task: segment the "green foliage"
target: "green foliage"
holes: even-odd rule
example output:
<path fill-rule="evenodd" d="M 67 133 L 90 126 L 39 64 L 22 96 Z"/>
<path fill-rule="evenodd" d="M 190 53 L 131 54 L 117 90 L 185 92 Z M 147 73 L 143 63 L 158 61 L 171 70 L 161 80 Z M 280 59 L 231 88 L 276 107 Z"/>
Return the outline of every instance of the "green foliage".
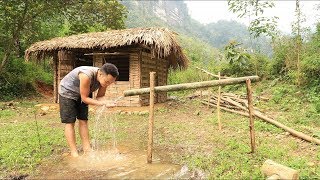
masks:
<path fill-rule="evenodd" d="M 272 8 L 275 7 L 274 2 L 254 0 L 243 1 L 239 0 L 228 0 L 229 10 L 233 12 L 234 13 L 238 13 L 238 17 L 242 18 L 245 17 L 256 17 L 250 23 L 249 27 L 248 28 L 250 32 L 250 33 L 254 35 L 254 37 L 258 37 L 263 34 L 267 34 L 266 35 L 274 38 L 277 33 L 277 23 L 278 17 L 274 16 L 273 17 L 269 17 L 263 16 L 264 10 L 268 8 Z"/>
<path fill-rule="evenodd" d="M 317 24 L 317 29 L 312 38 L 310 42 L 307 43 L 307 50 L 305 54 L 301 63 L 302 65 L 302 73 L 304 76 L 304 82 L 307 86 L 316 88 L 319 93 L 320 91 L 320 79 L 318 78 L 320 75 L 320 53 L 319 55 L 320 47 L 320 23 Z"/>
<path fill-rule="evenodd" d="M 232 41 L 226 46 L 224 50 L 225 52 L 225 57 L 228 62 L 228 64 L 224 64 L 224 66 L 222 68 L 222 73 L 227 75 L 228 76 L 240 76 L 247 75 L 251 74 L 253 68 L 251 66 L 250 61 L 251 57 L 244 49 L 237 47 L 237 46 L 241 45 L 234 41 Z"/>
<path fill-rule="evenodd" d="M 61 35 L 66 35 L 83 32 L 96 31 L 103 31 L 109 29 L 119 29 L 124 28 L 124 19 L 126 16 L 127 12 L 124 6 L 115 0 L 101 0 L 87 1 L 73 0 L 69 1 L 59 0 L 43 1 L 39 0 L 31 1 L 30 0 L 24 1 L 20 0 L 18 1 L 0 1 L 0 28 L 5 30 L 0 33 L 1 40 L 0 45 L 0 49 L 3 53 L 5 57 L 9 57 L 13 54 L 19 57 L 23 57 L 24 51 L 30 44 L 36 41 L 47 39 Z M 0 65 L 0 71 L 7 62 L 9 58 L 5 58 Z"/>
<path fill-rule="evenodd" d="M 0 96 L 0 100 L 10 100 L 14 98 L 19 97 L 29 96 L 35 94 L 34 86 L 36 81 L 40 81 L 49 84 L 53 84 L 53 75 L 52 71 L 48 70 L 44 70 L 42 66 L 31 62 L 26 62 L 20 58 L 13 58 L 7 65 L 5 71 L 0 74 L 0 91 L 2 92 Z"/>
<path fill-rule="evenodd" d="M 91 31 L 104 31 L 110 29 L 122 29 L 125 27 L 124 20 L 126 17 L 127 12 L 125 7 L 116 0 L 85 0 L 80 3 L 76 3 L 71 7 L 69 9 L 69 14 L 67 14 L 67 20 L 70 25 L 68 34 L 72 34 L 83 33 Z"/>

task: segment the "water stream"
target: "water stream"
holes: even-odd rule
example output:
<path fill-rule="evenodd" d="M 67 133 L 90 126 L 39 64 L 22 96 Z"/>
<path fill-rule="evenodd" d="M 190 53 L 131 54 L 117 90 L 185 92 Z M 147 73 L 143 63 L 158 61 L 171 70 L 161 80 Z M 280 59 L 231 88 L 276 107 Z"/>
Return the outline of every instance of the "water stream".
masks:
<path fill-rule="evenodd" d="M 181 167 L 182 166 L 160 161 L 162 160 L 155 154 L 153 156 L 153 162 L 150 164 L 147 163 L 147 152 L 138 148 L 138 145 L 133 142 L 118 144 L 116 137 L 117 128 L 116 126 L 117 116 L 105 112 L 108 111 L 107 106 L 102 106 L 97 109 L 95 114 L 92 138 L 93 136 L 92 143 L 94 151 L 82 155 L 77 158 L 65 157 L 60 163 L 52 165 L 48 171 L 39 176 L 39 177 L 49 179 L 75 179 L 99 178 L 118 179 L 168 179 L 177 178 L 177 174 L 182 172 Z M 105 137 L 100 135 L 107 132 L 110 134 L 112 142 L 111 146 L 106 146 Z M 121 97 L 114 101 L 121 100 Z M 183 176 L 178 175 L 178 178 Z"/>

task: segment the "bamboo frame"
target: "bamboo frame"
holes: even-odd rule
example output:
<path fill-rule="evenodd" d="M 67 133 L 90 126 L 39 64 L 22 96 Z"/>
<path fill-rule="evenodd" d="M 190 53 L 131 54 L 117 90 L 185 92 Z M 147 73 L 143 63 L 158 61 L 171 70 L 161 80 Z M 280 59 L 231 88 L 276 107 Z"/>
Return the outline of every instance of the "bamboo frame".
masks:
<path fill-rule="evenodd" d="M 152 159 L 153 145 L 153 136 L 154 118 L 154 111 L 155 93 L 155 88 L 154 90 L 155 84 L 155 72 L 150 72 L 150 97 L 149 108 L 149 123 L 148 136 L 148 140 L 147 157 L 147 163 L 152 163 Z"/>
<path fill-rule="evenodd" d="M 250 135 L 251 151 L 251 153 L 254 153 L 255 151 L 255 139 L 254 122 L 254 112 L 252 100 L 252 94 L 251 83 L 250 79 L 247 79 L 246 82 L 247 90 L 248 106 L 249 117 L 250 123 L 249 122 Z"/>

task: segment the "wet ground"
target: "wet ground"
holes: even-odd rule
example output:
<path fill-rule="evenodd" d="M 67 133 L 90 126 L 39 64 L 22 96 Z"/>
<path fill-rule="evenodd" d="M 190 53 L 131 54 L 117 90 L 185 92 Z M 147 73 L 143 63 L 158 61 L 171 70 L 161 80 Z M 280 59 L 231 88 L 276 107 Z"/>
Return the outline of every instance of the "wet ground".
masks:
<path fill-rule="evenodd" d="M 77 158 L 73 158 L 69 155 L 62 157 L 60 163 L 52 162 L 53 163 L 48 162 L 40 168 L 37 175 L 29 178 L 52 179 L 100 179 L 151 179 L 164 179 L 177 178 L 181 176 L 181 166 L 162 161 L 157 155 L 154 155 L 152 164 L 147 164 L 147 152 L 134 148 L 126 146 L 118 146 L 116 149 L 110 148 L 106 150 L 98 150 L 85 154 L 84 154 Z"/>

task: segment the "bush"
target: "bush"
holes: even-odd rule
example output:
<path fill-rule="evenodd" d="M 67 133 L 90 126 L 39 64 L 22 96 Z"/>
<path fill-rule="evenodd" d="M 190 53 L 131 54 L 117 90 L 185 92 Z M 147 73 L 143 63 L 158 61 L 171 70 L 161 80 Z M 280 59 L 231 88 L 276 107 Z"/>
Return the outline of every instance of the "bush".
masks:
<path fill-rule="evenodd" d="M 49 84 L 53 84 L 53 76 L 50 68 L 46 68 L 49 65 L 44 64 L 45 66 L 43 67 L 34 63 L 30 62 L 26 62 L 20 58 L 11 58 L 6 65 L 4 71 L 0 73 L 0 100 L 10 100 L 15 98 L 19 98 L 36 94 L 34 86 L 36 81 L 40 81 Z M 43 69 L 45 68 L 48 70 Z"/>

